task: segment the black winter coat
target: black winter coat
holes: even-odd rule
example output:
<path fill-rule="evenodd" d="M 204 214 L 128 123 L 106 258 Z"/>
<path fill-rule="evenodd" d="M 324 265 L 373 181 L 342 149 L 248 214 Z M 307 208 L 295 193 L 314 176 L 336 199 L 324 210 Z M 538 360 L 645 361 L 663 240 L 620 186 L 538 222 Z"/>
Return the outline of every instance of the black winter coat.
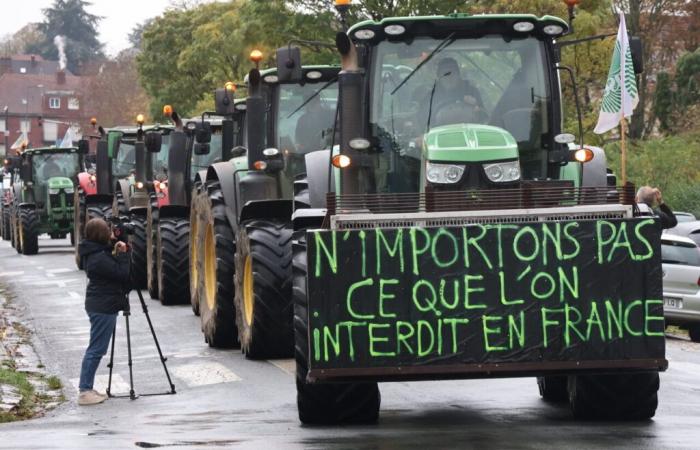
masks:
<path fill-rule="evenodd" d="M 85 308 L 88 312 L 111 314 L 117 313 L 128 308 L 128 300 L 125 295 L 129 292 L 130 260 L 129 253 L 120 253 L 113 257 L 111 247 L 89 240 L 80 242 L 79 251 L 88 279 L 88 283 L 86 291 Z"/>

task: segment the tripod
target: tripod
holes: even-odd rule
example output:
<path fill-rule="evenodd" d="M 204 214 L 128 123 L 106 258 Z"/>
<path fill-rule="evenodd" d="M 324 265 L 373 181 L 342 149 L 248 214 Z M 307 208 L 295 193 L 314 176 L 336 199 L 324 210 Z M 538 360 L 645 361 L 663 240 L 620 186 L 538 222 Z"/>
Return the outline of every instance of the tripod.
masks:
<path fill-rule="evenodd" d="M 116 398 L 129 398 L 134 401 L 138 397 L 135 392 L 134 387 L 132 364 L 133 364 L 132 358 L 129 320 L 130 316 L 130 309 L 127 309 L 122 312 L 125 319 L 126 327 L 128 361 L 130 385 L 130 390 L 128 395 L 112 395 L 111 390 L 116 334 L 116 323 L 113 333 L 112 338 L 110 360 L 108 365 L 109 369 L 109 374 L 108 385 L 106 392 L 109 397 Z M 142 308 L 146 318 L 153 338 L 170 388 L 169 392 L 141 394 L 141 396 L 169 395 L 176 393 L 174 384 L 173 384 L 166 364 L 167 358 L 164 357 L 149 315 L 147 306 L 140 290 L 136 289 Z"/>

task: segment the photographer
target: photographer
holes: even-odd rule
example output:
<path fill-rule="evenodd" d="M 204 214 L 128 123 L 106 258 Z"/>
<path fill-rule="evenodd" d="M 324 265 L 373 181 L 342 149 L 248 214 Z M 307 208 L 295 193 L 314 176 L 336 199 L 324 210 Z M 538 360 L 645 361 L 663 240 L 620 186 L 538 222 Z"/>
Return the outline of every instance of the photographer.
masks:
<path fill-rule="evenodd" d="M 114 237 L 108 224 L 102 219 L 94 218 L 87 222 L 85 229 L 86 239 L 80 243 L 79 251 L 88 279 L 86 293 L 85 308 L 91 324 L 90 341 L 82 362 L 79 387 L 80 391 L 78 405 L 91 405 L 101 403 L 107 399 L 106 395 L 99 393 L 93 389 L 94 378 L 101 359 L 106 354 L 116 323 L 118 311 L 129 309 L 128 301 L 130 261 L 127 244 L 119 241 L 112 245 Z"/>

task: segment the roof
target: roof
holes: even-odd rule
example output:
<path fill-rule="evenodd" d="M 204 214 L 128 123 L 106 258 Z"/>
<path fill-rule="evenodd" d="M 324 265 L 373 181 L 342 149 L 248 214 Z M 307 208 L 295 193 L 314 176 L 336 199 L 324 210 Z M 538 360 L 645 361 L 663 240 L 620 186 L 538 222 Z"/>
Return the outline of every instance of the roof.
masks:
<path fill-rule="evenodd" d="M 59 62 L 46 60 L 39 55 L 25 54 L 19 54 L 6 57 L 0 57 L 0 67 L 4 65 L 9 68 L 11 73 L 22 74 L 29 74 L 50 75 L 59 70 Z M 20 71 L 24 68 L 25 72 Z"/>
<path fill-rule="evenodd" d="M 10 114 L 28 113 L 39 113 L 42 109 L 42 95 L 48 95 L 52 93 L 68 95 L 81 92 L 85 82 L 84 77 L 79 77 L 66 73 L 65 83 L 58 84 L 55 73 L 48 75 L 6 73 L 0 76 L 0 110 L 7 106 Z M 26 99 L 27 103 L 22 102 Z"/>
<path fill-rule="evenodd" d="M 77 147 L 68 147 L 64 148 L 54 147 L 41 147 L 37 148 L 31 148 L 24 150 L 23 154 L 46 153 L 48 152 L 53 153 L 53 152 L 58 153 L 62 153 L 73 152 L 77 151 Z"/>

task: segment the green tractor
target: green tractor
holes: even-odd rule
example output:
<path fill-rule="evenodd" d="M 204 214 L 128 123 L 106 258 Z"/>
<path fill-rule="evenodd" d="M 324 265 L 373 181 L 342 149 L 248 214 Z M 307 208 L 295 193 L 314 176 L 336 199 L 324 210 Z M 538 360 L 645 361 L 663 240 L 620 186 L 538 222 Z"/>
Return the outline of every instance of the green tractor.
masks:
<path fill-rule="evenodd" d="M 13 185 L 13 197 L 11 221 L 12 234 L 14 238 L 14 246 L 18 253 L 32 255 L 38 253 L 39 243 L 38 236 L 46 232 L 53 239 L 63 239 L 69 234 L 73 241 L 73 199 L 77 176 L 83 169 L 83 156 L 87 151 L 87 141 L 80 141 L 79 148 L 41 148 L 25 150 L 21 156 L 21 165 Z"/>
<path fill-rule="evenodd" d="M 254 69 L 249 74 L 247 82 L 245 147 L 235 148 L 232 160 L 211 165 L 202 186 L 203 195 L 199 201 L 196 240 L 200 242 L 198 262 L 190 276 L 199 280 L 196 295 L 205 339 L 212 347 L 227 347 L 239 345 L 249 359 L 289 357 L 293 351 L 291 295 L 291 219 L 294 180 L 305 172 L 303 155 L 331 145 L 339 67 L 321 66 L 299 68 L 301 80 L 281 83 L 274 69 L 262 71 Z"/>
<path fill-rule="evenodd" d="M 541 394 L 547 399 L 569 402 L 575 417 L 602 419 L 647 419 L 656 413 L 659 372 L 666 369 L 659 236 L 656 221 L 635 216 L 633 185 L 616 189 L 602 150 L 573 144 L 576 136 L 563 132 L 560 73 L 573 74 L 560 64 L 560 50 L 570 29 L 566 21 L 551 16 L 454 14 L 446 16 L 389 18 L 359 23 L 336 37 L 343 68 L 338 77 L 338 147 L 306 155 L 306 177 L 295 182 L 296 199 L 293 217 L 293 281 L 297 406 L 302 423 L 374 422 L 378 419 L 380 402 L 378 382 L 493 377 L 537 376 Z M 278 76 L 281 82 L 299 79 L 291 68 L 300 66 L 298 55 L 283 47 Z"/>

